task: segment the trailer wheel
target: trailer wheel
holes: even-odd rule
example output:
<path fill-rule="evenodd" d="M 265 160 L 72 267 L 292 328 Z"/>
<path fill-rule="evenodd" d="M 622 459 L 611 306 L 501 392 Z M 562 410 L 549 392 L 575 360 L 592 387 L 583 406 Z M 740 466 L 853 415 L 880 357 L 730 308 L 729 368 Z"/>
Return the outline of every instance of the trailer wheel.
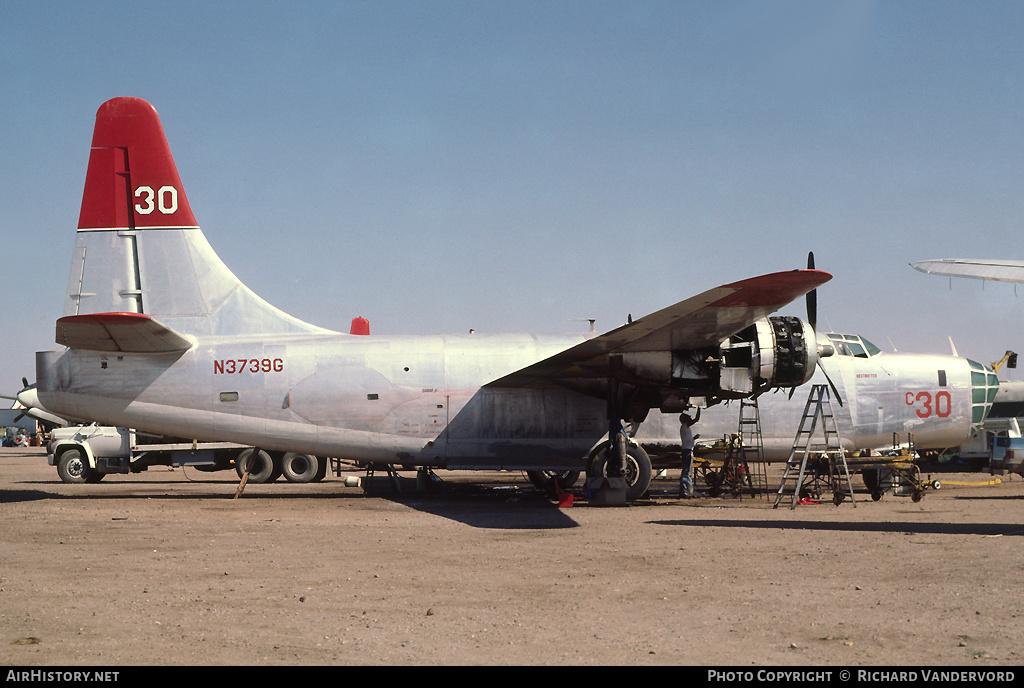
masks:
<path fill-rule="evenodd" d="M 80 449 L 70 448 L 61 453 L 57 463 L 57 468 L 58 474 L 63 482 L 75 484 L 82 484 L 96 481 L 91 479 L 94 472 L 88 464 L 83 452 Z"/>
<path fill-rule="evenodd" d="M 318 465 L 317 472 L 314 478 L 313 482 L 321 482 L 326 476 L 331 459 L 327 457 L 316 457 Z"/>
<path fill-rule="evenodd" d="M 285 453 L 281 460 L 281 466 L 283 475 L 289 482 L 302 483 L 313 482 L 319 473 L 319 467 L 320 461 L 314 456 L 305 454 L 289 453 Z"/>
<path fill-rule="evenodd" d="M 256 451 L 253 447 L 241 451 L 236 460 L 235 468 L 240 479 L 245 475 L 248 465 L 252 460 L 253 464 L 249 472 L 248 483 L 263 483 L 276 479 L 274 462 L 269 454 L 263 450 Z"/>

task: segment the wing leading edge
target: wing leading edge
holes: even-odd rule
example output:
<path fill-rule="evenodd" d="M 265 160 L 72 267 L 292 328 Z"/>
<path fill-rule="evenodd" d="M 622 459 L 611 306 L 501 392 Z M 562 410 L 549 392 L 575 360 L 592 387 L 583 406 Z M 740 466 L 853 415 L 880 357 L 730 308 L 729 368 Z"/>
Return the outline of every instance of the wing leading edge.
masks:
<path fill-rule="evenodd" d="M 489 383 L 488 387 L 510 387 L 545 386 L 560 379 L 583 377 L 607 377 L 609 373 L 609 357 L 618 354 L 696 350 L 717 345 L 727 338 L 830 280 L 832 274 L 817 270 L 795 270 L 768 274 L 720 286 L 634 321 Z"/>

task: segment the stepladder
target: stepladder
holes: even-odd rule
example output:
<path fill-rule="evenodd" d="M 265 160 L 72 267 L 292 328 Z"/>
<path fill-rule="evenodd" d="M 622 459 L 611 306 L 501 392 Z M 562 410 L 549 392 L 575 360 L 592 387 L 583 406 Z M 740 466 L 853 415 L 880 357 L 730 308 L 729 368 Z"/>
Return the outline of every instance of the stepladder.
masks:
<path fill-rule="evenodd" d="M 856 507 L 845 451 L 842 445 L 832 407 L 828 385 L 816 384 L 811 387 L 778 492 L 773 507 L 777 507 L 784 497 L 789 497 L 793 509 L 803 499 L 819 499 L 823 491 L 830 490 L 834 504 L 838 505 L 848 496 Z"/>
<path fill-rule="evenodd" d="M 747 483 L 752 493 L 768 495 L 768 483 L 758 403 L 756 399 L 741 399 L 738 433 L 740 444 L 740 458 L 747 474 Z"/>

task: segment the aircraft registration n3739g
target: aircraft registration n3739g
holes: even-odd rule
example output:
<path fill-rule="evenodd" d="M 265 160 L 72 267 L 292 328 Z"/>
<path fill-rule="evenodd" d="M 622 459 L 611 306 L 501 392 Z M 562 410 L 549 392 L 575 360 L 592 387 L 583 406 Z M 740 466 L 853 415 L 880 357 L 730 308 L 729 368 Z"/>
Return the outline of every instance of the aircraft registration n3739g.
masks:
<path fill-rule="evenodd" d="M 457 469 L 588 470 L 621 478 L 623 469 L 633 470 L 629 499 L 644 493 L 650 472 L 648 457 L 619 441 L 621 422 L 640 423 L 652 408 L 673 412 L 805 383 L 814 372 L 819 352 L 813 329 L 797 318 L 767 316 L 829 280 L 830 274 L 816 270 L 790 270 L 725 284 L 596 337 L 482 334 L 387 336 L 343 334 L 308 324 L 269 305 L 240 282 L 213 251 L 194 218 L 155 108 L 139 98 L 116 98 L 103 104 L 97 113 L 64 313 L 57 323 L 56 340 L 67 349 L 37 353 L 37 394 L 42 407 L 58 415 L 177 437 L 245 444 L 277 456 L 287 452 L 368 462 Z"/>

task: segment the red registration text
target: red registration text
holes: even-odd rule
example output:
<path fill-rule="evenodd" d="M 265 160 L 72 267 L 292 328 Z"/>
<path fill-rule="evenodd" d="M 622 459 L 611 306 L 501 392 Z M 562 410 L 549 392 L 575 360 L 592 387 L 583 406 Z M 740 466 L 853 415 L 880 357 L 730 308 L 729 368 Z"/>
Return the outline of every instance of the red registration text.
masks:
<path fill-rule="evenodd" d="M 283 371 L 283 359 L 277 358 L 249 359 L 243 358 L 241 359 L 218 359 L 214 360 L 214 374 L 270 373 Z"/>
<path fill-rule="evenodd" d="M 950 416 L 952 403 L 950 393 L 946 391 L 942 391 L 938 392 L 933 395 L 929 392 L 923 391 L 916 394 L 912 392 L 906 392 L 906 404 L 913 407 L 917 415 L 921 418 L 927 418 L 933 415 L 944 418 Z"/>

